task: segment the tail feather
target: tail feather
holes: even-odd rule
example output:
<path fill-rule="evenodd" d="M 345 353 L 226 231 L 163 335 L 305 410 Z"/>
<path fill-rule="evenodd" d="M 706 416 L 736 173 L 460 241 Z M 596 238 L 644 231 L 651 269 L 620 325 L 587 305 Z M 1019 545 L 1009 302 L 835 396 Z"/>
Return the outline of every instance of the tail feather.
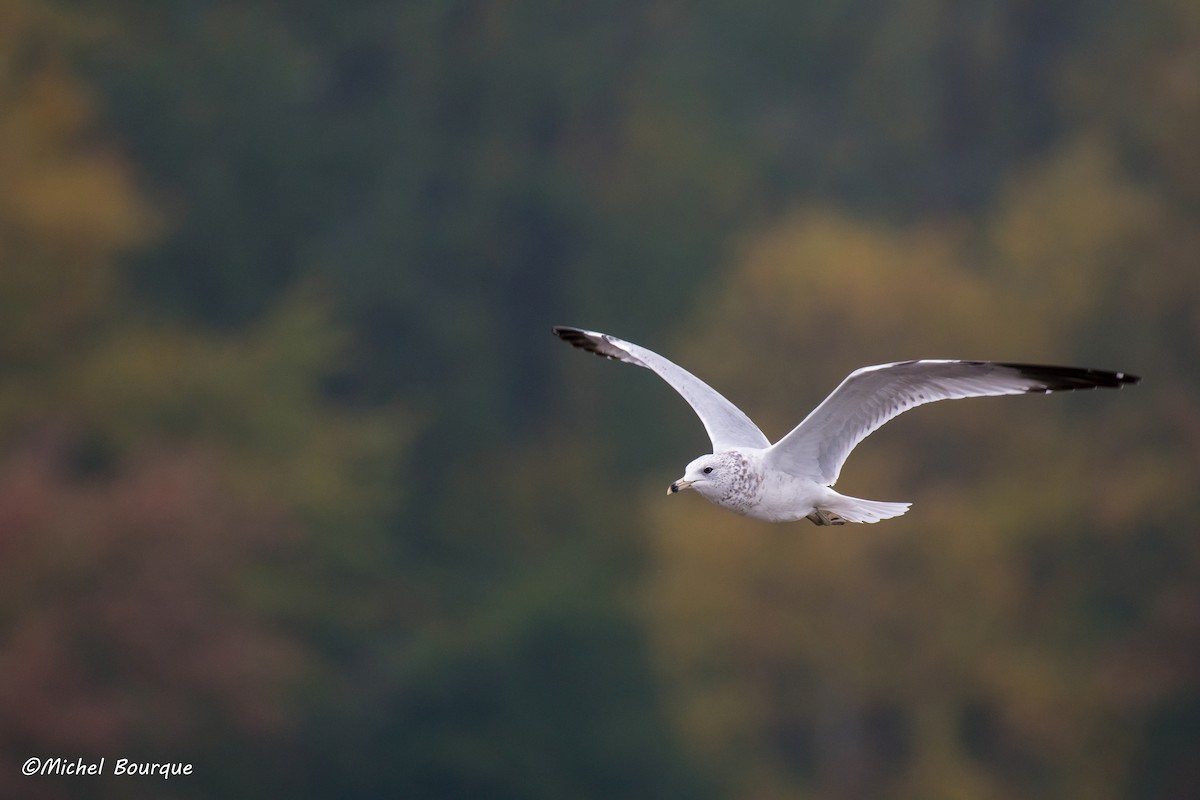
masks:
<path fill-rule="evenodd" d="M 888 502 L 864 500 L 839 494 L 823 503 L 817 511 L 846 522 L 861 523 L 872 523 L 902 515 L 910 508 L 910 502 Z M 839 524 L 834 522 L 825 524 Z"/>

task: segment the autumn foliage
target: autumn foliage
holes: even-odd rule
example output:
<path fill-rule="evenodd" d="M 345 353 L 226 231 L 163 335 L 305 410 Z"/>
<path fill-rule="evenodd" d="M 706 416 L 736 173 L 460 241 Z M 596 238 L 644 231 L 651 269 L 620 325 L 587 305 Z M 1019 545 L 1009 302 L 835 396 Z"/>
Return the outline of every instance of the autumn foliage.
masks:
<path fill-rule="evenodd" d="M 1195 3 L 846 2 L 321 3 L 8 0 L 0 17 L 0 796 L 22 797 L 807 798 L 1188 798 L 1200 788 L 1200 511 L 1195 484 L 1200 441 L 1200 224 L 1200 16 Z M 707 443 L 685 405 L 650 374 L 571 353 L 548 333 L 552 323 L 604 329 L 664 352 L 722 390 L 775 437 L 785 433 L 852 368 L 907 357 L 962 357 L 1086 365 L 1140 373 L 1143 383 L 1120 392 L 978 400 L 921 408 L 879 430 L 846 464 L 839 490 L 914 505 L 901 520 L 833 529 L 753 523 L 661 490 Z M 192 762 L 195 772 L 170 778 L 21 776 L 29 756 Z"/>

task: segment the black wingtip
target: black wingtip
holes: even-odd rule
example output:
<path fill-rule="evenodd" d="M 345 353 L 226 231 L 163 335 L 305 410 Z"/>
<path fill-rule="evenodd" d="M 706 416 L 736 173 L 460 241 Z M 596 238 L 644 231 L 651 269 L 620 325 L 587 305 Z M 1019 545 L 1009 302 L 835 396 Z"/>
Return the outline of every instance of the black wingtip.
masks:
<path fill-rule="evenodd" d="M 575 347 L 608 359 L 620 360 L 623 354 L 616 351 L 604 340 L 609 338 L 602 334 L 595 334 L 585 330 L 568 326 L 553 326 L 552 330 L 555 335 Z"/>
<path fill-rule="evenodd" d="M 1083 368 L 1009 363 L 1001 365 L 1019 371 L 1022 376 L 1036 381 L 1038 385 L 1028 390 L 1032 392 L 1043 392 L 1085 390 L 1100 388 L 1119 388 L 1124 385 L 1133 385 L 1139 383 L 1142 378 L 1127 373 Z"/>
<path fill-rule="evenodd" d="M 574 327 L 557 325 L 552 327 L 552 332 L 557 336 L 567 342 L 577 347 L 587 349 L 591 342 L 589 338 L 583 330 Z"/>

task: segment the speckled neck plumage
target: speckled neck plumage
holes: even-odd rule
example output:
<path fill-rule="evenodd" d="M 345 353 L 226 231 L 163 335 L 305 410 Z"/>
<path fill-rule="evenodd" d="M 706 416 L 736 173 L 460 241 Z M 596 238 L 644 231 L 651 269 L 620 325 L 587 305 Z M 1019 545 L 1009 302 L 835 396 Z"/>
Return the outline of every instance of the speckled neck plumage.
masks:
<path fill-rule="evenodd" d="M 764 477 L 761 471 L 752 468 L 749 460 L 742 454 L 734 451 L 724 454 L 730 463 L 733 479 L 726 493 L 717 500 L 719 505 L 739 513 L 743 513 L 757 502 L 760 495 Z"/>

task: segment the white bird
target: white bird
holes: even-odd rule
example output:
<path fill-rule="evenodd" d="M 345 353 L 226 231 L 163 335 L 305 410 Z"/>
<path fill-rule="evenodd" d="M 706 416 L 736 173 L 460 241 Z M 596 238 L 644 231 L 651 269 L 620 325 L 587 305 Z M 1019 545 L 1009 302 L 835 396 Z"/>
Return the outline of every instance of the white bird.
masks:
<path fill-rule="evenodd" d="M 833 490 L 843 464 L 856 445 L 890 419 L 913 407 L 934 401 L 972 397 L 1107 388 L 1139 383 L 1139 377 L 1124 373 L 1081 368 L 965 360 L 914 360 L 864 367 L 853 372 L 793 430 L 773 445 L 740 409 L 691 373 L 648 349 L 607 334 L 557 325 L 552 332 L 572 345 L 604 357 L 638 365 L 654 371 L 691 405 L 711 438 L 712 452 L 690 462 L 681 478 L 670 485 L 668 495 L 691 488 L 715 504 L 745 516 L 768 521 L 792 521 L 806 518 L 818 525 L 872 523 L 906 513 L 910 503 L 870 501 L 843 495 Z"/>

